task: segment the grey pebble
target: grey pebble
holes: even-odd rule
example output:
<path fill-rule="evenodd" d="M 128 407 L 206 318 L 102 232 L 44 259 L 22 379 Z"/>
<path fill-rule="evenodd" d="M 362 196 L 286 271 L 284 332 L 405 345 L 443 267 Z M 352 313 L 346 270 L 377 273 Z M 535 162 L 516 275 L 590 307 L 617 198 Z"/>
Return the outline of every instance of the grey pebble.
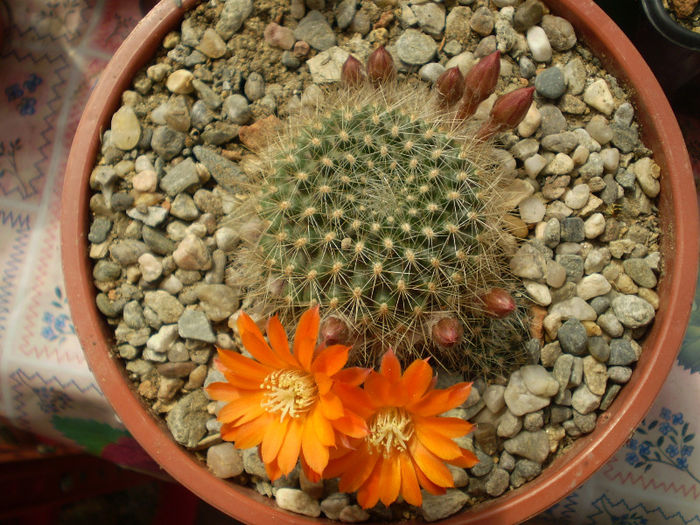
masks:
<path fill-rule="evenodd" d="M 612 304 L 613 311 L 618 320 L 627 328 L 637 328 L 648 325 L 653 319 L 655 314 L 653 306 L 643 299 L 634 295 L 626 295 L 622 294 L 613 299 Z M 621 363 L 610 363 L 613 364 L 623 364 Z"/>
<path fill-rule="evenodd" d="M 566 90 L 566 84 L 563 73 L 559 67 L 555 66 L 546 69 L 536 76 L 535 83 L 535 88 L 538 94 L 549 99 L 556 99 L 563 95 Z"/>
<path fill-rule="evenodd" d="M 247 99 L 243 95 L 237 94 L 233 94 L 226 98 L 223 103 L 223 109 L 229 120 L 235 124 L 241 125 L 245 124 L 250 120 L 252 113 Z"/>
<path fill-rule="evenodd" d="M 201 102 L 205 104 L 208 108 L 215 110 L 219 108 L 223 102 L 222 98 L 211 88 L 207 84 L 196 78 L 192 80 L 192 86 L 196 92 Z"/>
<path fill-rule="evenodd" d="M 297 40 L 303 40 L 316 50 L 323 51 L 332 47 L 336 44 L 336 37 L 335 33 L 322 13 L 316 10 L 312 10 L 301 20 L 294 31 L 294 35 Z"/>
<path fill-rule="evenodd" d="M 98 244 L 105 241 L 112 226 L 112 221 L 104 217 L 96 216 L 90 226 L 90 229 L 88 235 L 88 240 L 92 243 Z"/>
<path fill-rule="evenodd" d="M 121 275 L 121 267 L 120 265 L 108 260 L 100 260 L 95 265 L 93 269 L 93 277 L 97 282 L 116 281 Z"/>
<path fill-rule="evenodd" d="M 513 19 L 513 28 L 518 31 L 524 32 L 532 26 L 538 24 L 541 20 L 544 13 L 544 8 L 542 4 L 539 0 L 527 0 L 516 8 Z"/>
<path fill-rule="evenodd" d="M 488 7 L 483 6 L 477 9 L 472 16 L 470 23 L 470 26 L 473 31 L 480 35 L 485 36 L 489 35 L 494 29 L 495 22 L 493 14 Z"/>
<path fill-rule="evenodd" d="M 181 337 L 187 339 L 193 339 L 210 343 L 216 342 L 216 337 L 206 316 L 202 311 L 187 308 L 180 316 L 178 322 L 178 332 Z"/>
<path fill-rule="evenodd" d="M 632 369 L 626 366 L 621 366 L 611 366 L 608 368 L 607 373 L 609 380 L 615 383 L 622 384 L 626 383 L 631 377 L 632 373 Z"/>
<path fill-rule="evenodd" d="M 281 62 L 286 68 L 291 70 L 295 70 L 301 66 L 301 60 L 294 55 L 292 51 L 286 50 L 282 52 Z"/>
<path fill-rule="evenodd" d="M 246 81 L 244 87 L 244 92 L 247 98 L 252 102 L 262 98 L 265 94 L 265 83 L 261 74 L 257 72 L 251 72 Z"/>
<path fill-rule="evenodd" d="M 528 79 L 535 76 L 536 71 L 536 67 L 534 63 L 530 58 L 524 56 L 519 59 L 518 63 L 520 70 L 520 75 L 524 78 Z"/>
<path fill-rule="evenodd" d="M 613 118 L 613 122 L 621 126 L 631 126 L 634 116 L 634 109 L 632 105 L 628 102 L 623 102 L 617 109 L 614 114 Z"/>
<path fill-rule="evenodd" d="M 430 61 L 435 55 L 437 51 L 437 43 L 429 36 L 415 29 L 407 29 L 398 39 L 396 43 L 396 52 L 399 58 L 404 62 L 411 65 L 421 65 Z"/>
<path fill-rule="evenodd" d="M 597 418 L 596 412 L 594 412 L 587 414 L 581 414 L 574 410 L 573 421 L 576 426 L 581 432 L 582 434 L 586 434 L 591 432 L 595 429 Z"/>
<path fill-rule="evenodd" d="M 441 37 L 446 24 L 445 12 L 445 8 L 441 5 L 434 3 L 424 3 L 426 4 L 413 5 L 412 9 L 417 19 L 419 27 L 426 33 L 437 38 Z"/>
<path fill-rule="evenodd" d="M 576 283 L 581 280 L 584 272 L 584 261 L 581 256 L 573 254 L 556 255 L 556 262 L 563 266 L 566 272 L 567 280 L 572 283 Z"/>
<path fill-rule="evenodd" d="M 578 144 L 578 138 L 576 134 L 570 131 L 564 131 L 566 132 L 551 134 L 544 137 L 541 142 L 543 148 L 553 152 L 570 153 Z"/>
<path fill-rule="evenodd" d="M 629 365 L 637 361 L 638 357 L 636 352 L 631 342 L 626 339 L 614 339 L 610 341 L 610 357 L 607 363 L 611 366 L 618 365 L 624 366 Z"/>
<path fill-rule="evenodd" d="M 110 255 L 120 264 L 125 267 L 131 264 L 135 264 L 140 256 L 148 251 L 147 247 L 143 242 L 133 239 L 122 239 L 114 242 L 110 247 Z"/>
<path fill-rule="evenodd" d="M 208 124 L 214 120 L 215 116 L 211 109 L 204 103 L 200 99 L 193 104 L 191 112 L 191 120 L 192 126 L 200 130 L 204 128 Z"/>
<path fill-rule="evenodd" d="M 188 221 L 196 220 L 199 217 L 200 213 L 193 199 L 189 194 L 180 192 L 176 195 L 171 204 L 170 214 L 175 217 Z"/>
<path fill-rule="evenodd" d="M 639 143 L 639 135 L 636 126 L 623 125 L 616 122 L 611 123 L 612 137 L 610 142 L 623 153 L 630 153 L 636 148 Z"/>
<path fill-rule="evenodd" d="M 125 300 L 123 298 L 119 298 L 112 300 L 104 293 L 98 293 L 96 297 L 96 304 L 99 310 L 106 316 L 112 318 L 119 316 L 125 304 Z"/>
<path fill-rule="evenodd" d="M 166 292 L 161 290 L 155 291 L 147 291 L 144 295 L 144 305 L 150 308 L 155 312 L 159 319 L 164 324 L 169 324 L 177 322 L 184 309 L 177 298 Z"/>
<path fill-rule="evenodd" d="M 527 459 L 522 459 L 517 461 L 514 469 L 510 476 L 510 483 L 513 488 L 517 488 L 539 475 L 542 469 L 541 464 Z"/>
<path fill-rule="evenodd" d="M 445 70 L 445 67 L 439 63 L 435 62 L 430 63 L 426 64 L 420 68 L 419 73 L 420 78 L 426 82 L 435 83 L 440 76 Z"/>
<path fill-rule="evenodd" d="M 215 27 L 216 32 L 225 40 L 228 40 L 233 34 L 239 30 L 245 20 L 251 15 L 253 7 L 253 0 L 226 0 Z"/>
<path fill-rule="evenodd" d="M 336 6 L 335 10 L 336 24 L 340 30 L 344 30 L 349 27 L 356 12 L 357 0 L 343 0 Z"/>
<path fill-rule="evenodd" d="M 566 130 L 567 126 L 567 122 L 561 111 L 556 106 L 549 104 L 545 104 L 539 108 L 541 119 L 540 129 L 541 129 L 543 137 L 553 134 L 560 133 Z"/>
<path fill-rule="evenodd" d="M 485 489 L 488 494 L 493 497 L 501 496 L 509 486 L 510 476 L 507 470 L 504 470 L 504 468 L 496 467 L 491 472 L 487 480 L 486 479 Z M 502 466 L 502 461 L 498 464 Z"/>
<path fill-rule="evenodd" d="M 167 126 L 163 125 L 155 128 L 151 140 L 151 149 L 166 161 L 171 159 L 178 155 L 183 149 L 186 135 Z"/>
<path fill-rule="evenodd" d="M 559 329 L 557 333 L 557 337 L 563 351 L 573 355 L 583 355 L 586 349 L 588 339 L 585 327 L 578 319 L 568 319 Z"/>
<path fill-rule="evenodd" d="M 601 401 L 599 408 L 602 412 L 608 409 L 614 400 L 621 389 L 621 385 L 617 384 L 611 384 L 607 389 Z"/>
<path fill-rule="evenodd" d="M 494 462 L 492 457 L 479 449 L 475 449 L 475 453 L 479 461 L 475 466 L 469 469 L 470 474 L 474 476 L 480 477 L 484 476 L 490 472 L 494 466 Z"/>
<path fill-rule="evenodd" d="M 565 242 L 574 242 L 576 243 L 581 242 L 585 239 L 584 226 L 584 222 L 582 218 L 578 217 L 566 217 L 560 221 L 561 225 L 561 240 Z"/>
<path fill-rule="evenodd" d="M 587 345 L 588 350 L 592 356 L 600 362 L 604 363 L 608 361 L 611 352 L 610 347 L 603 336 L 592 336 L 588 338 Z"/>
<path fill-rule="evenodd" d="M 200 182 L 194 161 L 190 158 L 187 159 L 172 167 L 166 169 L 166 175 L 161 179 L 159 184 L 161 189 L 167 194 L 172 197 L 184 191 Z"/>
<path fill-rule="evenodd" d="M 553 49 L 559 51 L 565 51 L 572 48 L 576 44 L 577 40 L 574 29 L 570 22 L 561 17 L 550 15 L 544 15 L 541 21 L 540 25 L 545 32 Z"/>
<path fill-rule="evenodd" d="M 175 243 L 161 232 L 153 228 L 146 226 L 144 226 L 142 230 L 142 238 L 150 250 L 159 255 L 166 255 L 171 253 L 175 248 Z"/>
<path fill-rule="evenodd" d="M 210 417 L 206 410 L 209 401 L 203 390 L 197 390 L 180 398 L 166 416 L 166 423 L 173 437 L 177 442 L 186 447 L 191 448 L 195 447 L 197 444 L 206 433 L 206 422 Z"/>
<path fill-rule="evenodd" d="M 657 279 L 653 272 L 644 259 L 640 258 L 631 258 L 624 260 L 622 264 L 626 274 L 638 285 L 645 288 L 654 288 L 657 283 Z"/>
<path fill-rule="evenodd" d="M 238 184 L 240 184 L 243 174 L 238 165 L 207 148 L 202 146 L 194 146 L 193 152 L 198 161 L 202 163 L 219 185 L 228 190 L 235 190 Z"/>

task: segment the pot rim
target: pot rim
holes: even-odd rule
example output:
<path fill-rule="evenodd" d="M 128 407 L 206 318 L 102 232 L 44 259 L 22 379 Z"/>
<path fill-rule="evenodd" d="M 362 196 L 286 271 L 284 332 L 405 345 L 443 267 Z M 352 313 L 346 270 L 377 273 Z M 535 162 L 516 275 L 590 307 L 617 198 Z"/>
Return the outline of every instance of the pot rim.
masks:
<path fill-rule="evenodd" d="M 674 20 L 669 14 L 662 4 L 661 0 L 641 0 L 643 9 L 647 18 L 656 31 L 662 35 L 669 41 L 676 45 L 696 51 L 700 51 L 700 34 L 689 30 Z"/>
<path fill-rule="evenodd" d="M 665 277 L 660 281 L 662 303 L 653 326 L 646 338 L 643 352 L 631 379 L 608 410 L 601 415 L 593 432 L 576 440 L 567 452 L 558 456 L 538 477 L 519 488 L 446 519 L 442 523 L 514 523 L 533 516 L 557 502 L 581 484 L 622 446 L 649 409 L 672 367 L 689 319 L 697 273 L 698 245 L 698 212 L 690 163 L 681 133 L 666 97 L 643 59 L 618 27 L 590 0 L 560 0 L 551 7 L 552 13 L 563 16 L 573 24 L 580 38 L 601 58 L 606 68 L 634 90 L 633 96 L 645 141 L 657 145 L 653 156 L 663 171 L 659 209 L 669 210 L 661 244 L 674 256 L 666 257 Z M 111 334 L 95 304 L 95 289 L 92 283 L 92 263 L 88 257 L 89 189 L 88 180 L 96 159 L 102 133 L 135 73 L 152 58 L 163 37 L 198 0 L 184 0 L 181 9 L 171 0 L 163 0 L 138 24 L 107 65 L 87 103 L 76 132 L 67 163 L 62 197 L 61 226 L 62 264 L 72 316 L 89 365 L 100 387 L 128 429 L 141 445 L 168 473 L 198 496 L 227 514 L 248 523 L 259 523 L 261 515 L 281 523 L 336 523 L 324 518 L 312 519 L 279 509 L 274 502 L 253 490 L 215 477 L 191 454 L 175 443 L 162 420 L 156 418 L 133 390 L 119 361 L 110 349 Z M 585 26 L 585 19 L 596 21 Z"/>

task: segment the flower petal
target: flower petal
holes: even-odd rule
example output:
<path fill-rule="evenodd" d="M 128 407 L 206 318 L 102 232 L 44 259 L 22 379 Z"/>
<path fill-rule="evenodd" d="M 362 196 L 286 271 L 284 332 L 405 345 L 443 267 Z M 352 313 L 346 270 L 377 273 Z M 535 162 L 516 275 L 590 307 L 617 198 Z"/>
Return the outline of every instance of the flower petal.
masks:
<path fill-rule="evenodd" d="M 280 359 L 284 360 L 289 366 L 298 367 L 299 364 L 290 351 L 287 335 L 277 315 L 275 315 L 267 321 L 266 331 L 269 342 L 272 349 Z"/>
<path fill-rule="evenodd" d="M 428 424 L 421 424 L 414 418 L 414 429 L 417 437 L 424 446 L 436 456 L 444 460 L 451 460 L 457 458 L 461 455 L 460 447 L 451 439 L 446 437 L 441 434 Z"/>
<path fill-rule="evenodd" d="M 303 455 L 300 457 L 300 462 L 303 474 L 309 482 L 314 483 L 318 483 L 322 479 L 321 475 L 313 471 L 306 462 Z"/>
<path fill-rule="evenodd" d="M 343 458 L 344 472 L 339 483 L 339 490 L 343 492 L 355 492 L 364 484 L 373 471 L 380 456 L 377 454 L 372 454 L 368 452 L 366 445 L 363 444 L 359 449 Z"/>
<path fill-rule="evenodd" d="M 241 312 L 237 322 L 240 337 L 244 346 L 253 357 L 261 363 L 276 368 L 285 368 L 288 366 L 286 362 L 278 356 L 269 346 L 257 325 L 247 314 Z"/>
<path fill-rule="evenodd" d="M 424 488 L 428 492 L 434 495 L 442 495 L 446 493 L 446 489 L 435 484 L 418 468 L 416 467 L 414 471 L 420 486 Z"/>
<path fill-rule="evenodd" d="M 302 438 L 301 443 L 302 456 L 312 471 L 320 475 L 328 464 L 329 454 L 328 448 L 320 442 L 310 418 L 306 418 L 303 424 Z"/>
<path fill-rule="evenodd" d="M 401 494 L 404 500 L 408 503 L 415 506 L 420 506 L 422 503 L 422 496 L 414 465 L 409 456 L 405 454 L 402 454 L 398 457 L 400 458 L 401 480 Z"/>
<path fill-rule="evenodd" d="M 345 383 L 354 386 L 358 386 L 364 382 L 371 370 L 368 368 L 350 367 L 342 370 L 335 374 L 333 378 L 337 381 Z"/>
<path fill-rule="evenodd" d="M 396 500 L 399 494 L 401 485 L 401 471 L 399 454 L 395 453 L 388 457 L 383 459 L 380 475 L 381 480 L 379 497 L 383 504 L 388 506 Z"/>
<path fill-rule="evenodd" d="M 237 427 L 231 431 L 236 448 L 243 449 L 251 448 L 260 444 L 263 439 L 265 430 L 269 423 L 270 416 L 266 414 L 264 415 Z"/>
<path fill-rule="evenodd" d="M 451 464 L 463 468 L 470 468 L 476 465 L 479 461 L 476 455 L 470 451 L 465 449 L 460 448 L 461 454 L 459 457 L 448 461 Z"/>
<path fill-rule="evenodd" d="M 401 365 L 394 352 L 390 348 L 384 355 L 381 361 L 380 368 L 380 373 L 391 383 L 397 383 L 401 377 Z"/>
<path fill-rule="evenodd" d="M 282 476 L 282 473 L 278 466 L 276 461 L 272 461 L 271 463 L 264 463 L 265 470 L 270 480 L 274 481 L 278 479 Z"/>
<path fill-rule="evenodd" d="M 412 404 L 408 405 L 409 410 L 425 417 L 438 415 L 447 411 L 463 403 L 469 395 L 471 387 L 471 383 L 459 383 L 449 388 L 429 391 L 424 397 Z"/>
<path fill-rule="evenodd" d="M 318 305 L 306 311 L 302 315 L 298 324 L 294 340 L 294 355 L 297 359 L 304 370 L 310 370 L 313 356 L 317 340 L 320 322 L 319 307 Z"/>
<path fill-rule="evenodd" d="M 310 412 L 309 416 L 309 420 L 313 427 L 319 440 L 324 446 L 331 447 L 335 446 L 336 443 L 335 438 L 335 433 L 332 425 L 323 415 L 322 411 L 318 403 L 317 403 Z"/>
<path fill-rule="evenodd" d="M 247 393 L 242 395 L 238 398 L 226 404 L 219 412 L 217 417 L 218 421 L 225 423 L 234 422 L 242 416 L 253 407 L 260 406 L 264 399 L 264 392 L 256 392 L 254 393 Z"/>
<path fill-rule="evenodd" d="M 392 384 L 381 374 L 372 371 L 370 373 L 365 381 L 363 388 L 371 399 L 375 406 L 393 406 L 394 396 L 392 393 Z"/>
<path fill-rule="evenodd" d="M 414 423 L 430 425 L 433 429 L 448 438 L 454 438 L 464 436 L 473 430 L 473 424 L 460 418 L 452 417 L 443 417 L 439 416 L 425 417 L 414 415 Z"/>
<path fill-rule="evenodd" d="M 229 350 L 218 349 L 218 363 L 223 366 L 218 368 L 224 373 L 230 373 L 249 377 L 258 380 L 262 382 L 265 377 L 274 370 L 273 368 L 260 363 L 254 360 L 244 356 L 237 352 Z"/>
<path fill-rule="evenodd" d="M 335 429 L 339 431 L 340 433 L 353 438 L 364 438 L 368 433 L 368 428 L 365 419 L 352 412 L 346 410 L 345 416 L 331 421 L 331 423 Z"/>
<path fill-rule="evenodd" d="M 333 345 L 326 348 L 319 353 L 313 361 L 311 367 L 311 372 L 320 372 L 325 374 L 328 376 L 332 376 L 342 369 L 346 363 L 348 358 L 348 354 L 350 347 L 342 345 Z"/>
<path fill-rule="evenodd" d="M 400 388 L 405 394 L 406 403 L 410 403 L 414 402 L 424 395 L 431 383 L 433 375 L 432 367 L 423 359 L 416 359 L 406 370 L 401 379 Z"/>
<path fill-rule="evenodd" d="M 335 382 L 333 386 L 333 391 L 341 400 L 345 409 L 354 412 L 367 420 L 376 410 L 374 403 L 365 390 L 358 387 L 339 382 Z"/>
<path fill-rule="evenodd" d="M 303 427 L 301 421 L 298 419 L 291 419 L 288 428 L 285 438 L 277 457 L 277 463 L 282 473 L 286 475 L 293 470 L 297 462 L 300 451 Z"/>
<path fill-rule="evenodd" d="M 224 369 L 223 373 L 229 385 L 237 389 L 250 391 L 253 390 L 259 390 L 261 381 L 255 378 L 252 378 L 249 376 L 240 375 L 232 372 L 227 369 Z"/>
<path fill-rule="evenodd" d="M 414 461 L 420 470 L 425 474 L 428 479 L 436 485 L 442 487 L 454 487 L 454 480 L 449 470 L 443 462 L 425 447 L 422 444 L 418 439 L 411 439 L 409 442 L 409 451 Z"/>
<path fill-rule="evenodd" d="M 233 387 L 227 383 L 221 382 L 216 382 L 208 385 L 205 389 L 210 398 L 219 401 L 232 401 L 239 398 L 241 394 L 237 388 Z"/>
<path fill-rule="evenodd" d="M 357 492 L 357 500 L 361 507 L 365 509 L 373 507 L 376 505 L 379 499 L 381 476 L 381 461 L 378 461 L 364 484 L 359 489 Z"/>
<path fill-rule="evenodd" d="M 332 390 L 323 395 L 319 395 L 319 402 L 324 415 L 327 419 L 332 420 L 338 419 L 344 415 L 344 411 L 343 404 L 340 398 L 339 398 Z"/>
<path fill-rule="evenodd" d="M 265 432 L 260 450 L 262 461 L 267 464 L 274 461 L 280 449 L 286 435 L 289 421 L 289 418 L 283 418 L 281 422 L 276 416 L 271 421 Z"/>

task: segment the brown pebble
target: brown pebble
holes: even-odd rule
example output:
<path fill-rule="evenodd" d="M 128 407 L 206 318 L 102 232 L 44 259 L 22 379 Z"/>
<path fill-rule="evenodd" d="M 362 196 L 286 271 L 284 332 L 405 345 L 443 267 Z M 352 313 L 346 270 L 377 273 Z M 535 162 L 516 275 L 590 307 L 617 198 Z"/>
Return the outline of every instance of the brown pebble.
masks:
<path fill-rule="evenodd" d="M 259 151 L 267 145 L 269 136 L 273 134 L 277 130 L 281 123 L 280 119 L 273 115 L 271 115 L 263 119 L 257 121 L 251 125 L 247 126 L 241 126 L 239 133 L 239 138 L 242 143 L 252 151 Z"/>
<path fill-rule="evenodd" d="M 544 335 L 543 326 L 543 321 L 547 314 L 547 309 L 533 304 L 530 308 L 530 333 L 531 337 L 535 339 L 542 340 Z"/>
<path fill-rule="evenodd" d="M 384 28 L 388 27 L 394 19 L 394 15 L 392 11 L 387 11 L 382 13 L 378 21 L 374 24 L 373 29 L 377 29 Z"/>

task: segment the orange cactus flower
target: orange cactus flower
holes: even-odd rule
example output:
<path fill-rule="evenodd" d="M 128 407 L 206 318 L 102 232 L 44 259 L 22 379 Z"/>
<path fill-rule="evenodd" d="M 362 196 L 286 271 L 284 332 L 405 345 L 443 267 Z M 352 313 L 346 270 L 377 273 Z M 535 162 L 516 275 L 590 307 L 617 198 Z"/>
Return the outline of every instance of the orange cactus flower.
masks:
<path fill-rule="evenodd" d="M 433 494 L 444 494 L 447 487 L 454 487 L 453 478 L 445 463 L 467 468 L 474 466 L 478 461 L 473 453 L 460 447 L 453 439 L 472 431 L 472 424 L 459 418 L 438 416 L 466 401 L 471 389 L 471 383 L 460 383 L 446 389 L 435 389 L 432 369 L 426 360 L 415 360 L 402 375 L 400 363 L 393 352 L 389 351 L 383 357 L 379 372 L 370 371 L 363 388 L 366 396 L 358 410 L 364 406 L 369 428 L 369 434 L 361 440 L 353 440 L 353 449 L 335 450 L 323 477 L 340 477 L 339 490 L 346 492 L 357 492 L 358 503 L 364 508 L 373 507 L 380 499 L 387 507 L 401 495 L 407 503 L 418 506 L 422 503 L 421 487 Z"/>
<path fill-rule="evenodd" d="M 276 315 L 268 321 L 266 329 L 269 345 L 253 320 L 242 312 L 237 324 L 242 343 L 254 359 L 250 359 L 234 351 L 218 349 L 217 365 L 228 381 L 210 384 L 207 391 L 212 399 L 228 402 L 218 413 L 218 420 L 222 423 L 221 437 L 242 449 L 257 446 L 271 481 L 291 472 L 299 458 L 307 478 L 318 481 L 329 459 L 329 449 L 347 442 L 348 438 L 360 438 L 368 434 L 365 420 L 345 405 L 363 399 L 359 386 L 367 376 L 369 370 L 357 368 L 343 368 L 347 362 L 349 347 L 340 344 L 316 349 L 320 320 L 319 309 L 315 307 L 305 312 L 300 318 L 291 353 L 286 333 Z"/>

